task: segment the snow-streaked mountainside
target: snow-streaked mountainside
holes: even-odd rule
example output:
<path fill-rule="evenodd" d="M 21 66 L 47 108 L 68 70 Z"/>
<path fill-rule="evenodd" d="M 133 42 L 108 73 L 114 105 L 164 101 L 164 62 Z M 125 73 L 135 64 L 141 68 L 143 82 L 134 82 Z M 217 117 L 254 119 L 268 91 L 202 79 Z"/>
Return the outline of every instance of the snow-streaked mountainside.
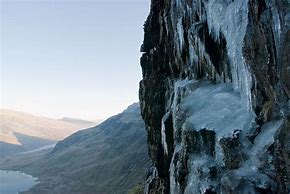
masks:
<path fill-rule="evenodd" d="M 61 121 L 68 123 L 77 125 L 81 126 L 85 126 L 82 128 L 87 128 L 95 125 L 101 123 L 102 119 L 94 120 L 96 121 L 91 121 L 80 119 L 65 117 L 58 120 Z"/>
<path fill-rule="evenodd" d="M 0 153 L 1 155 L 5 154 L 14 153 L 22 151 L 26 151 L 30 149 L 35 149 L 38 147 L 50 144 L 57 141 L 61 140 L 75 132 L 81 129 L 91 127 L 96 125 L 97 123 L 82 120 L 70 119 L 62 119 L 60 120 L 37 116 L 25 113 L 13 111 L 5 109 L 1 109 L 0 112 L 0 143 L 1 148 Z"/>
<path fill-rule="evenodd" d="M 154 169 L 146 183 L 146 193 L 199 194 L 220 193 L 224 194 L 273 193 L 290 193 L 290 42 L 290 0 L 152 0 L 150 13 L 144 25 L 144 40 L 141 49 L 143 53 L 141 60 L 143 79 L 140 83 L 140 89 L 139 93 L 142 116 L 148 133 L 148 140 L 149 154 L 154 164 Z"/>
<path fill-rule="evenodd" d="M 6 169 L 22 170 L 27 173 L 40 178 L 40 183 L 26 193 L 104 193 L 109 194 L 126 193 L 135 186 L 144 182 L 146 174 L 146 170 L 150 164 L 147 152 L 146 133 L 143 120 L 140 115 L 140 111 L 139 104 L 137 103 L 130 106 L 123 112 L 108 119 L 95 127 L 79 131 L 59 142 L 51 152 L 44 154 L 40 157 L 35 153 L 24 155 L 20 155 L 15 158 L 7 158 L 0 161 L 0 167 Z"/>

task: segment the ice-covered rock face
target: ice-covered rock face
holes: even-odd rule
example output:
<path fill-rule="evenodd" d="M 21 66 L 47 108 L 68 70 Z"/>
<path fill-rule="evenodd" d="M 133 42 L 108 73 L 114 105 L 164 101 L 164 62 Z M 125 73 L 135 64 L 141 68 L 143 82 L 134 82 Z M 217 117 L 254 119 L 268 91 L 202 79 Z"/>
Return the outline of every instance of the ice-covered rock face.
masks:
<path fill-rule="evenodd" d="M 140 103 L 142 116 L 147 126 L 149 154 L 154 164 L 154 168 L 147 181 L 146 192 L 158 193 L 290 193 L 290 176 L 290 100 L 290 12 L 289 1 L 285 0 L 152 0 L 150 13 L 144 27 L 145 35 L 141 49 L 143 53 L 141 60 L 143 79 L 140 83 Z"/>

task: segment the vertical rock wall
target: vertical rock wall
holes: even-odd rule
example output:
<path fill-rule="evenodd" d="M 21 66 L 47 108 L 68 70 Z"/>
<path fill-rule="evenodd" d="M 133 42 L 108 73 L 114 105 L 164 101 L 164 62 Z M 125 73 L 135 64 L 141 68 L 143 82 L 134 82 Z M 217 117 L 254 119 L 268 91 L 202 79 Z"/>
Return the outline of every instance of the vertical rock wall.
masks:
<path fill-rule="evenodd" d="M 152 0 L 150 13 L 144 26 L 144 41 L 141 47 L 142 56 L 141 63 L 143 74 L 139 93 L 142 116 L 145 122 L 148 135 L 149 154 L 154 164 L 151 174 L 148 178 L 146 185 L 146 192 L 152 193 L 290 193 L 289 183 L 290 177 L 290 104 L 289 100 L 290 94 L 290 2 L 286 0 Z"/>

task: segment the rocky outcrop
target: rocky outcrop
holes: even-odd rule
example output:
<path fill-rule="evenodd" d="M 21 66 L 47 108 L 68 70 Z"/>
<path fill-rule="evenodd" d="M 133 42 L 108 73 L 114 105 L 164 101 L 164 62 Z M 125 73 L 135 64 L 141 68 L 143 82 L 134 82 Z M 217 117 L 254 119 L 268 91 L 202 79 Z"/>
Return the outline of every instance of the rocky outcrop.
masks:
<path fill-rule="evenodd" d="M 141 61 L 143 79 L 140 83 L 140 89 L 139 93 L 142 116 L 146 124 L 149 153 L 154 165 L 148 178 L 145 189 L 148 193 L 290 193 L 290 187 L 290 135 L 290 98 L 290 1 L 284 0 L 152 0 L 150 13 L 144 25 L 144 41 L 141 47 L 142 56 Z"/>

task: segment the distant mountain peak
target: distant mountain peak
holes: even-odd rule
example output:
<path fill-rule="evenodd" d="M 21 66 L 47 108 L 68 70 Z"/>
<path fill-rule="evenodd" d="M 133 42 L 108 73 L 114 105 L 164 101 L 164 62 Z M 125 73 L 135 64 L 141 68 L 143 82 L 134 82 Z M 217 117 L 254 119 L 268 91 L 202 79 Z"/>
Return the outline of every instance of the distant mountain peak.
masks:
<path fill-rule="evenodd" d="M 97 123 L 91 121 L 87 121 L 79 119 L 73 119 L 69 118 L 61 119 L 53 119 L 40 116 L 36 116 L 28 113 L 20 112 L 12 110 L 4 109 L 0 109 L 0 115 L 1 119 L 0 126 L 0 142 L 5 143 L 5 147 L 8 149 L 9 147 L 9 153 L 14 153 L 13 149 L 10 149 L 11 145 L 15 149 L 15 145 L 22 146 L 26 149 L 31 148 L 37 148 L 35 142 L 41 142 L 39 141 L 48 142 L 61 140 L 75 132 L 81 129 L 91 127 L 96 125 Z M 2 145 L 0 155 L 7 153 Z M 28 136 L 29 141 L 24 141 L 24 136 L 26 140 Z M 23 134 L 20 136 L 14 135 L 16 134 Z"/>

